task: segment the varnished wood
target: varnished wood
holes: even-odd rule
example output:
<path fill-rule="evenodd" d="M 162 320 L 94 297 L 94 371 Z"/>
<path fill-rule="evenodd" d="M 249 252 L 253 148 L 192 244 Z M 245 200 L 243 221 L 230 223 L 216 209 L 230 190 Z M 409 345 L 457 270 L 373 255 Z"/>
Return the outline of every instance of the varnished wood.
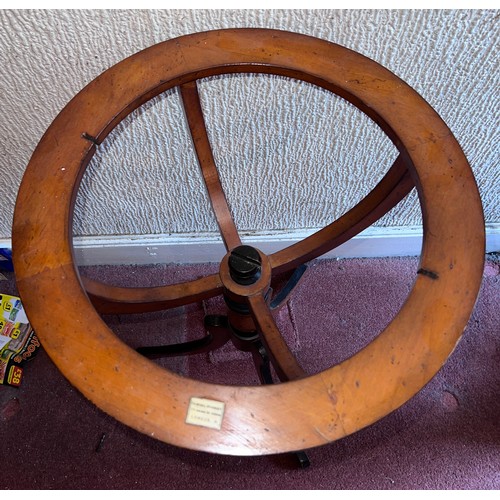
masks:
<path fill-rule="evenodd" d="M 258 249 L 256 249 L 260 256 L 262 261 L 261 268 L 261 275 L 257 282 L 250 285 L 242 285 L 235 282 L 231 277 L 228 263 L 230 255 L 230 253 L 226 254 L 222 260 L 220 265 L 219 274 L 224 289 L 224 293 L 234 300 L 244 302 L 246 297 L 258 294 L 265 294 L 270 287 L 272 271 L 269 257 Z"/>
<path fill-rule="evenodd" d="M 181 94 L 189 127 L 195 148 L 198 160 L 208 193 L 227 252 L 242 244 L 226 199 L 215 163 L 207 133 L 196 82 L 189 82 L 180 86 Z"/>
<path fill-rule="evenodd" d="M 151 287 L 121 287 L 110 285 L 81 276 L 82 283 L 95 308 L 102 314 L 126 314 L 156 311 L 180 306 L 210 298 L 222 294 L 223 286 L 217 273 L 199 279 L 187 282 L 163 286 Z"/>
<path fill-rule="evenodd" d="M 269 257 L 274 272 L 278 273 L 295 268 L 339 246 L 371 225 L 401 201 L 414 187 L 414 181 L 402 156 L 398 156 L 393 165 L 382 179 L 367 196 L 345 214 L 321 230 L 300 242 L 277 252 Z M 208 298 L 221 292 L 221 284 L 216 274 L 205 279 L 191 283 L 150 288 L 122 288 L 82 278 L 83 283 L 95 307 L 102 313 L 130 313 L 156 311 Z"/>
<path fill-rule="evenodd" d="M 58 115 L 39 143 L 29 163 L 18 194 L 13 224 L 13 255 L 19 289 L 27 314 L 50 357 L 73 385 L 100 408 L 135 429 L 171 444 L 210 452 L 243 455 L 284 452 L 326 444 L 373 423 L 406 402 L 431 379 L 455 347 L 468 320 L 480 286 L 484 259 L 484 223 L 478 191 L 470 167 L 452 133 L 432 108 L 403 81 L 377 63 L 343 47 L 304 35 L 264 29 L 233 29 L 194 34 L 163 42 L 140 52 L 115 65 L 83 89 Z M 129 348 L 106 326 L 90 302 L 73 261 L 72 236 L 72 209 L 80 181 L 92 155 L 109 133 L 125 116 L 148 100 L 170 88 L 212 75 L 241 72 L 272 73 L 309 82 L 342 96 L 372 118 L 393 141 L 416 186 L 422 208 L 424 236 L 419 272 L 408 298 L 395 318 L 369 345 L 350 358 L 322 372 L 281 384 L 250 387 L 210 384 L 182 377 L 158 366 Z M 193 396 L 226 403 L 220 430 L 185 424 L 187 409 Z M 279 268 L 315 254 L 310 241 L 304 246 L 270 259 Z M 374 204 L 356 215 L 353 224 L 358 224 L 384 201 L 375 195 Z M 400 177 L 394 184 L 388 183 L 388 196 L 407 185 Z M 116 289 L 106 287 L 100 298 L 106 302 Z M 340 229 L 328 229 L 339 236 L 349 231 L 350 222 Z"/>
<path fill-rule="evenodd" d="M 270 256 L 271 264 L 275 271 L 295 268 L 336 248 L 361 232 L 379 219 L 400 202 L 414 187 L 414 182 L 401 154 L 384 177 L 370 193 L 355 206 L 338 219 L 319 231 L 297 243 L 275 253 Z"/>
<path fill-rule="evenodd" d="M 276 324 L 269 308 L 262 294 L 255 294 L 247 298 L 255 324 L 256 324 L 263 343 L 280 380 L 285 381 L 295 380 L 306 376 L 307 375 L 300 365 L 283 338 Z"/>

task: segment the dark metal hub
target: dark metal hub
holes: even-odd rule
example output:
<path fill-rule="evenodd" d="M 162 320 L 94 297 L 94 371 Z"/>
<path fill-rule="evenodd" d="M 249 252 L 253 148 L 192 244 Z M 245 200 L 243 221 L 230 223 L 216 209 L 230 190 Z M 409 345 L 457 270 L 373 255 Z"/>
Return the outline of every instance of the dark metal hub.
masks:
<path fill-rule="evenodd" d="M 251 285 L 257 282 L 261 274 L 261 268 L 262 260 L 258 251 L 250 245 L 241 245 L 232 250 L 228 260 L 228 264 L 231 278 L 237 283 L 241 285 Z"/>

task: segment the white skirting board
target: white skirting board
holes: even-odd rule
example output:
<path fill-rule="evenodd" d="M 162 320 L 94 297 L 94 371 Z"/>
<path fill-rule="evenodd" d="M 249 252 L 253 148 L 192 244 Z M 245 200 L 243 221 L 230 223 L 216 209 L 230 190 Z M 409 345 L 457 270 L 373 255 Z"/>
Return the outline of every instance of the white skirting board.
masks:
<path fill-rule="evenodd" d="M 219 262 L 226 252 L 218 234 L 211 233 L 197 234 L 150 235 L 133 235 L 97 237 L 74 237 L 75 256 L 78 265 L 107 265 L 171 263 L 181 264 L 213 262 Z M 422 227 L 371 227 L 322 257 L 329 258 L 359 258 L 405 256 L 420 256 L 422 241 Z M 241 236 L 244 243 L 252 245 L 260 249 L 265 253 L 270 254 L 303 239 L 315 231 L 292 231 L 245 233 Z M 486 248 L 487 253 L 500 252 L 500 224 L 486 224 L 487 243 Z M 0 239 L 0 247 L 11 247 L 10 239 Z"/>
<path fill-rule="evenodd" d="M 78 263 L 82 265 L 111 264 L 123 264 L 134 263 L 138 264 L 157 263 L 190 263 L 219 262 L 226 252 L 221 239 L 216 233 L 203 234 L 137 237 L 87 238 L 75 238 L 75 253 Z M 323 256 L 333 258 L 419 255 L 421 248 L 422 232 L 420 228 L 371 228 Z M 241 235 L 242 242 L 256 247 L 265 253 L 270 254 L 295 243 L 315 232 L 311 230 L 267 233 L 247 233 Z"/>

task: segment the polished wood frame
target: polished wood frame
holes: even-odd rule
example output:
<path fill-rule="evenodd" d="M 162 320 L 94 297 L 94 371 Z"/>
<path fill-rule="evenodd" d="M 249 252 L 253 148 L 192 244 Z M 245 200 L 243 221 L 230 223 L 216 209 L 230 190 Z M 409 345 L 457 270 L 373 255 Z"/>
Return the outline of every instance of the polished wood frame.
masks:
<path fill-rule="evenodd" d="M 336 44 L 299 34 L 267 29 L 232 29 L 193 34 L 160 43 L 129 57 L 101 74 L 69 102 L 45 133 L 30 160 L 19 191 L 13 226 L 13 255 L 18 286 L 26 311 L 48 354 L 69 381 L 100 408 L 131 427 L 176 446 L 224 454 L 253 455 L 299 450 L 329 443 L 373 423 L 406 402 L 432 378 L 450 355 L 464 330 L 478 294 L 484 262 L 484 222 L 478 190 L 468 162 L 450 130 L 428 103 L 402 80 L 372 60 Z M 399 158 L 370 194 L 339 219 L 303 241 L 265 258 L 271 273 L 290 270 L 339 245 L 380 218 L 416 185 L 423 215 L 424 238 L 418 274 L 405 304 L 384 331 L 356 355 L 322 372 L 307 377 L 280 335 L 263 294 L 265 287 L 258 285 L 241 295 L 249 306 L 260 335 L 285 383 L 247 387 L 211 384 L 189 379 L 165 370 L 128 347 L 107 327 L 98 312 L 132 312 L 174 307 L 226 292 L 222 272 L 192 282 L 153 288 L 119 288 L 82 278 L 75 266 L 72 243 L 73 207 L 82 176 L 91 157 L 110 131 L 126 116 L 154 96 L 179 85 L 195 149 L 228 253 L 241 243 L 222 189 L 208 141 L 195 80 L 215 75 L 242 72 L 277 74 L 311 83 L 347 99 L 377 123 L 399 149 Z M 193 396 L 225 403 L 220 430 L 186 423 L 187 409 Z"/>

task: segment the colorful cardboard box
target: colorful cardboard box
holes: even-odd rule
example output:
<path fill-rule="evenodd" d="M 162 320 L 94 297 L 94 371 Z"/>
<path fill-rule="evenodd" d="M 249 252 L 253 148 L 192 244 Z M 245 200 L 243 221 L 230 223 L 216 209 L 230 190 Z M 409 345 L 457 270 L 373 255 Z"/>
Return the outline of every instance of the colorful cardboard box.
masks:
<path fill-rule="evenodd" d="M 19 297 L 12 296 L 4 294 L 0 294 L 0 384 L 15 386 L 20 386 L 23 374 L 23 364 L 35 355 L 40 346 L 40 343 L 28 320 L 23 308 Z"/>

